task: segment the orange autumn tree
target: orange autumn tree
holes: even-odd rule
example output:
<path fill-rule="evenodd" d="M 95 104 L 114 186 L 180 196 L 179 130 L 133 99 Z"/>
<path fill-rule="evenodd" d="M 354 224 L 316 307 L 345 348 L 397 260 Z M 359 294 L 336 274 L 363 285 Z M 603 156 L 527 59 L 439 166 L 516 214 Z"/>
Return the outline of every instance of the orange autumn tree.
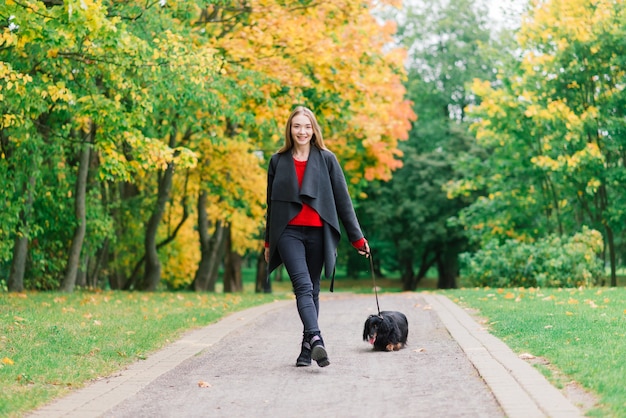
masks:
<path fill-rule="evenodd" d="M 318 111 L 331 147 L 342 159 L 352 180 L 387 176 L 396 164 L 395 142 L 406 134 L 411 113 L 403 98 L 401 52 L 386 48 L 393 28 L 373 19 L 374 3 L 289 1 L 94 1 L 0 1 L 7 18 L 2 38 L 0 75 L 4 100 L 3 139 L 10 148 L 0 159 L 0 171 L 5 177 L 4 198 L 13 204 L 0 219 L 4 239 L 0 249 L 0 268 L 7 268 L 14 238 L 26 234 L 32 244 L 24 268 L 33 272 L 25 283 L 36 289 L 58 289 L 69 232 L 78 218 L 86 229 L 73 252 L 88 270 L 88 284 L 153 291 L 161 286 L 162 277 L 190 280 L 194 260 L 200 259 L 198 241 L 192 225 L 204 193 L 210 238 L 214 238 L 218 223 L 229 228 L 230 250 L 240 254 L 259 245 L 254 234 L 262 224 L 266 156 L 278 148 L 285 118 L 294 103 L 305 103 Z M 93 154 L 92 164 L 83 164 L 87 175 L 75 189 L 79 142 L 88 138 Z M 72 195 L 88 198 L 86 210 L 63 210 Z M 33 203 L 20 201 L 30 192 L 32 176 Z M 70 269 L 67 291 L 73 286 L 74 269 Z M 17 224 L 20 211 L 28 217 Z M 46 264 L 35 261 L 45 256 Z M 234 164 L 241 173 L 234 175 Z"/>
<path fill-rule="evenodd" d="M 405 50 L 391 47 L 396 26 L 389 22 L 380 23 L 374 16 L 377 5 L 393 5 L 398 2 L 355 2 L 348 0 L 334 0 L 321 3 L 294 1 L 257 0 L 246 3 L 250 11 L 248 24 L 215 39 L 216 47 L 225 51 L 225 71 L 235 78 L 243 71 L 253 71 L 267 77 L 261 91 L 264 101 L 255 96 L 248 105 L 255 109 L 256 121 L 259 125 L 273 124 L 276 130 L 269 138 L 257 138 L 267 153 L 275 150 L 282 139 L 282 125 L 294 104 L 303 103 L 313 108 L 320 118 L 328 144 L 344 163 L 347 174 L 355 184 L 361 179 L 389 179 L 392 170 L 401 166 L 396 141 L 407 138 L 411 120 L 415 118 L 409 102 L 404 99 L 405 90 L 402 84 L 405 74 L 403 63 Z M 248 78 L 238 78 L 238 84 L 246 88 L 249 82 Z M 212 7 L 210 13 L 218 17 L 225 17 Z M 213 26 L 209 20 L 205 27 Z"/>
<path fill-rule="evenodd" d="M 194 149 L 201 158 L 193 176 L 198 196 L 198 229 L 200 233 L 200 259 L 193 286 L 197 290 L 213 290 L 217 273 L 215 268 L 222 242 L 231 237 L 231 245 L 225 250 L 240 254 L 261 247 L 253 232 L 263 223 L 266 160 L 249 156 L 256 149 L 267 158 L 281 144 L 283 124 L 294 104 L 303 103 L 313 108 L 319 116 L 329 145 L 343 161 L 348 176 L 355 184 L 364 179 L 388 179 L 392 170 L 400 166 L 397 141 L 406 138 L 414 115 L 408 102 L 404 100 L 402 50 L 389 48 L 395 28 L 391 23 L 380 24 L 373 16 L 373 3 L 363 7 L 348 1 L 336 1 L 307 5 L 297 2 L 256 1 L 233 7 L 211 5 L 205 9 L 197 9 L 198 20 L 194 23 L 198 36 L 208 37 L 210 44 L 223 53 L 222 84 L 232 88 L 216 91 L 223 108 L 234 110 L 207 127 L 206 135 L 197 135 Z M 240 177 L 220 170 L 224 163 L 234 169 L 229 157 L 246 155 L 243 161 L 244 175 Z M 215 137 L 224 141 L 220 149 L 231 150 L 225 154 L 215 154 Z M 213 116 L 198 109 L 198 117 L 209 119 Z"/>

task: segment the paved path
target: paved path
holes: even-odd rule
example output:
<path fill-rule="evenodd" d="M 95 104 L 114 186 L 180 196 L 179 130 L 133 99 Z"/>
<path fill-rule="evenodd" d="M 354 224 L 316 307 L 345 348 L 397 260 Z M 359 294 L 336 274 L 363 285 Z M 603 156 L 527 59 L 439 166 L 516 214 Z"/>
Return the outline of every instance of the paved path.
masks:
<path fill-rule="evenodd" d="M 34 412 L 33 417 L 125 418 L 148 417 L 319 417 L 505 417 L 514 418 L 551 417 L 581 417 L 581 412 L 531 366 L 518 358 L 506 345 L 483 329 L 463 310 L 443 296 L 425 293 L 379 294 L 380 309 L 402 311 L 409 319 L 409 346 L 398 352 L 374 352 L 362 338 L 363 323 L 369 314 L 376 313 L 375 297 L 346 294 L 325 294 L 321 302 L 320 324 L 331 362 L 329 367 L 294 367 L 301 339 L 301 328 L 294 301 L 281 301 L 233 314 L 217 323 L 189 333 L 178 341 L 114 376 L 96 382 Z"/>

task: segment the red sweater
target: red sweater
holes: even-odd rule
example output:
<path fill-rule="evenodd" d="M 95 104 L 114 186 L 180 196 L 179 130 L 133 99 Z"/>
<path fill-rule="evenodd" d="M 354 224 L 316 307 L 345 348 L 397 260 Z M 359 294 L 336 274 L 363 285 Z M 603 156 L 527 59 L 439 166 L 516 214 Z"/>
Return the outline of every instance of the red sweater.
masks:
<path fill-rule="evenodd" d="M 300 213 L 293 218 L 288 224 L 290 225 L 305 226 L 319 227 L 323 226 L 323 222 L 318 213 L 310 206 L 305 203 L 304 202 Z M 294 159 L 295 168 L 298 181 L 298 186 L 301 187 L 304 175 L 306 169 L 307 161 L 301 161 Z M 352 244 L 357 250 L 365 246 L 365 238 L 361 238 L 361 239 L 352 243 Z M 265 242 L 265 247 L 269 247 L 269 243 Z"/>
<path fill-rule="evenodd" d="M 305 226 L 320 227 L 324 225 L 318 213 L 311 207 L 304 202 L 300 213 L 293 218 L 288 224 L 290 225 Z M 299 189 L 301 188 L 304 175 L 306 169 L 307 161 L 301 161 L 294 159 L 295 168 L 297 176 Z"/>

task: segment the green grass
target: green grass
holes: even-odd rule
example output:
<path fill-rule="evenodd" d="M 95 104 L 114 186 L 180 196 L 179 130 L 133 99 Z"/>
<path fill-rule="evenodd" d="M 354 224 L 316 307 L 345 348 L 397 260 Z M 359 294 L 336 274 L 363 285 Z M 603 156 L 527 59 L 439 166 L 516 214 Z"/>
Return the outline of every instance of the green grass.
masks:
<path fill-rule="evenodd" d="M 568 380 L 574 380 L 599 397 L 601 404 L 588 412 L 588 416 L 609 417 L 626 417 L 626 386 L 624 380 L 626 373 L 626 288 L 596 288 L 592 289 L 464 289 L 441 292 L 460 305 L 477 309 L 481 317 L 486 318 L 490 332 L 501 339 L 518 354 L 528 353 L 548 360 L 551 366 L 539 368 L 556 387 Z"/>
<path fill-rule="evenodd" d="M 129 292 L 99 292 L 0 294 L 0 416 L 18 417 L 97 378 L 109 375 L 161 348 L 179 337 L 186 331 L 215 322 L 226 314 L 275 300 L 292 297 L 290 280 L 272 281 L 273 294 L 253 294 L 253 281 L 248 278 L 244 283 L 244 292 L 237 294 L 222 294 L 219 285 L 216 293 L 164 292 L 147 293 Z M 478 309 L 482 317 L 487 318 L 490 330 L 518 353 L 526 352 L 549 360 L 549 367 L 538 366 L 557 387 L 567 380 L 574 380 L 599 396 L 602 402 L 587 415 L 602 417 L 626 417 L 626 387 L 622 384 L 626 371 L 626 288 L 599 288 L 590 290 L 526 289 L 465 289 L 441 291 L 459 304 Z M 335 292 L 373 293 L 373 279 L 362 277 L 358 279 L 337 278 Z M 380 292 L 400 292 L 402 287 L 399 279 L 377 277 L 376 282 Z M 420 285 L 418 290 L 435 288 L 436 280 L 428 277 Z M 323 280 L 321 293 L 328 295 L 329 280 Z"/>
<path fill-rule="evenodd" d="M 35 293 L 13 294 L 0 293 L 0 408 L 0 417 L 16 417 L 72 390 L 83 386 L 92 379 L 109 375 L 163 347 L 189 330 L 215 322 L 226 314 L 290 296 L 276 292 L 271 295 L 255 294 L 249 291 L 241 294 L 199 294 L 183 292 L 175 293 L 92 292 L 79 291 L 72 293 Z"/>

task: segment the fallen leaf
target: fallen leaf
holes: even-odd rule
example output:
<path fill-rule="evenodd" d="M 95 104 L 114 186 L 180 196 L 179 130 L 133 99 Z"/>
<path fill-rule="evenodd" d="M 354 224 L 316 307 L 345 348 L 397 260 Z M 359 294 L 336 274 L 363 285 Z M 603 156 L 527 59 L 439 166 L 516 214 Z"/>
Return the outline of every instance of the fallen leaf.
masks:
<path fill-rule="evenodd" d="M 203 381 L 199 381 L 198 384 L 199 387 L 204 388 L 210 388 L 211 386 L 212 385 L 207 382 Z"/>
<path fill-rule="evenodd" d="M 536 358 L 535 356 L 529 353 L 523 353 L 519 355 L 519 358 L 523 360 L 527 360 Z"/>
<path fill-rule="evenodd" d="M 509 292 L 505 294 L 504 298 L 507 299 L 511 299 L 515 298 L 515 295 L 513 293 Z"/>
<path fill-rule="evenodd" d="M 3 364 L 8 365 L 13 365 L 14 363 L 14 361 L 7 357 L 4 357 L 1 361 Z"/>
<path fill-rule="evenodd" d="M 427 350 L 424 348 L 419 348 L 415 350 L 412 351 L 415 352 L 424 352 Z"/>

